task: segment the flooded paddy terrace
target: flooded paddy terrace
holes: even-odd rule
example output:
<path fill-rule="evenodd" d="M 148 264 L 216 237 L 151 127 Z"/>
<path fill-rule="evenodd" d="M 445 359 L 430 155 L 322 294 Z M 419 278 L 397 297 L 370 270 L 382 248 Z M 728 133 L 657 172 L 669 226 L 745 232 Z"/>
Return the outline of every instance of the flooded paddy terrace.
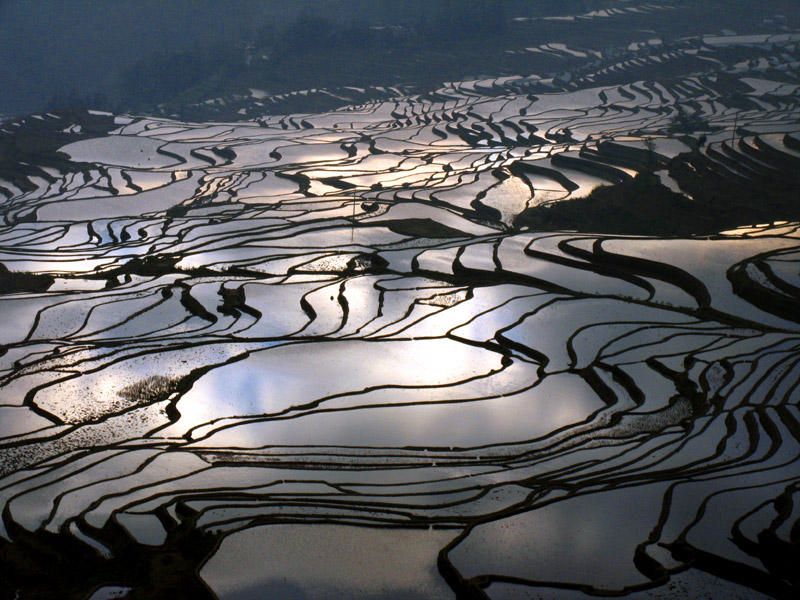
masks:
<path fill-rule="evenodd" d="M 0 475 L 0 551 L 4 591 L 65 589 L 68 596 L 266 597 L 577 598 L 600 594 L 642 598 L 707 589 L 717 597 L 795 597 L 797 586 L 800 426 L 800 224 L 768 214 L 763 222 L 698 237 L 667 238 L 528 229 L 518 217 L 530 208 L 585 195 L 599 184 L 616 185 L 654 167 L 671 189 L 689 194 L 719 177 L 761 185 L 771 176 L 796 177 L 799 155 L 798 87 L 753 80 L 734 90 L 723 77 L 709 76 L 529 94 L 522 79 L 453 83 L 432 94 L 350 106 L 329 113 L 267 117 L 254 121 L 202 124 L 96 113 L 48 114 L 2 123 L 3 135 L 47 141 L 49 152 L 31 152 L 0 178 Z M 706 145 L 672 130 L 680 106 L 691 105 L 708 125 Z M 708 170 L 691 177 L 668 166 L 674 157 L 688 153 Z M 41 556 L 58 556 L 58 567 L 42 568 Z M 780 50 L 797 53 L 797 40 L 788 36 Z"/>

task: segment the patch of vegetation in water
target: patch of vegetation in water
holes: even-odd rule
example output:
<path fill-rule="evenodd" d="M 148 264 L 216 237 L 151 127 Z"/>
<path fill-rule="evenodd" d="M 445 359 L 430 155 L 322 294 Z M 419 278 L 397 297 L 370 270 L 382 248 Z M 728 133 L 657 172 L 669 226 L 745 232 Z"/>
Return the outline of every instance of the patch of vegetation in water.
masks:
<path fill-rule="evenodd" d="M 47 275 L 11 272 L 4 264 L 0 263 L 0 293 L 6 294 L 10 293 L 29 292 L 42 292 L 47 290 L 54 282 L 54 277 Z"/>
<path fill-rule="evenodd" d="M 462 238 L 466 235 L 462 232 L 430 219 L 422 218 L 412 218 L 392 221 L 387 223 L 386 227 L 395 233 L 412 237 L 443 238 Z"/>
<path fill-rule="evenodd" d="M 54 533 L 41 530 L 30 532 L 14 525 L 9 519 L 3 518 L 14 541 L 0 540 L 0 563 L 4 566 L 0 575 L 0 599 L 85 600 L 97 589 L 108 585 L 130 587 L 131 591 L 124 597 L 130 600 L 150 600 L 158 598 L 177 600 L 210 600 L 215 598 L 197 574 L 201 565 L 218 544 L 218 536 L 188 526 L 188 522 L 175 526 L 162 546 L 154 547 L 135 542 L 121 526 L 110 523 L 101 530 L 93 531 L 91 535 L 111 551 L 111 558 L 105 558 L 89 546 L 66 532 Z"/>
<path fill-rule="evenodd" d="M 537 230 L 573 230 L 582 232 L 670 237 L 678 236 L 709 235 L 744 225 L 800 218 L 800 205 L 796 202 L 800 194 L 800 180 L 790 176 L 777 181 L 767 175 L 755 179 L 741 180 L 722 177 L 711 168 L 709 159 L 699 152 L 681 154 L 669 163 L 669 173 L 691 197 L 671 190 L 662 184 L 657 174 L 648 169 L 641 171 L 635 178 L 613 185 L 597 187 L 586 197 L 526 209 L 514 221 L 515 228 L 527 227 Z"/>
<path fill-rule="evenodd" d="M 514 227 L 527 227 L 537 230 L 572 230 L 598 233 L 670 236 L 690 235 L 697 232 L 698 224 L 704 231 L 713 230 L 713 219 L 705 213 L 706 207 L 698 207 L 687 197 L 672 191 L 661 184 L 658 177 L 651 172 L 642 172 L 632 179 L 612 186 L 598 186 L 588 196 L 546 206 L 529 207 L 514 220 Z"/>
<path fill-rule="evenodd" d="M 133 402 L 149 404 L 167 399 L 171 394 L 178 390 L 179 379 L 172 378 L 161 375 L 153 375 L 128 386 L 119 391 L 118 395 Z"/>

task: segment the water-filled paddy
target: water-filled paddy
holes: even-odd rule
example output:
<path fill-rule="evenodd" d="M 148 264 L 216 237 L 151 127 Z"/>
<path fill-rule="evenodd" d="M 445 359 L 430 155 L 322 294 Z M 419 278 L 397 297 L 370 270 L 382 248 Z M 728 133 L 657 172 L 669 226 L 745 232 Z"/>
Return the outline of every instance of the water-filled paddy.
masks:
<path fill-rule="evenodd" d="M 227 600 L 273 595 L 283 598 L 583 598 L 597 593 L 638 598 L 695 595 L 706 588 L 747 598 L 793 597 L 798 581 L 785 557 L 796 551 L 800 358 L 798 224 L 793 216 L 737 223 L 707 236 L 600 235 L 587 228 L 522 229 L 518 218 L 535 205 L 565 202 L 654 170 L 674 193 L 697 194 L 710 181 L 740 176 L 757 186 L 778 172 L 790 179 L 797 155 L 797 89 L 767 78 L 742 79 L 747 95 L 724 81 L 700 75 L 559 89 L 543 94 L 539 78 L 506 77 L 454 82 L 424 97 L 411 95 L 315 114 L 272 116 L 241 123 L 186 123 L 166 118 L 86 114 L 35 119 L 50 135 L 71 131 L 58 160 L 44 152 L 35 173 L 0 183 L 0 453 L 1 559 L 19 567 L 0 584 L 30 590 L 38 576 L 30 557 L 43 548 L 81 578 L 94 577 L 75 597 L 110 598 L 141 589 L 158 555 L 183 584 Z M 603 61 L 603 53 L 554 41 L 535 53 Z M 705 54 L 733 45 L 762 46 L 767 37 L 705 37 Z M 694 55 L 677 42 L 659 44 L 659 62 Z M 677 131 L 687 102 L 707 129 Z M 628 9 L 572 15 L 578 21 L 623 19 Z M 105 133 L 86 137 L 70 119 L 104 123 Z M 736 144 L 727 144 L 734 112 L 748 123 Z M 650 43 L 634 61 L 614 67 L 620 73 L 649 62 Z M 794 37 L 769 37 L 781 52 L 796 52 Z M 694 166 L 688 175 L 669 160 L 682 156 Z"/>

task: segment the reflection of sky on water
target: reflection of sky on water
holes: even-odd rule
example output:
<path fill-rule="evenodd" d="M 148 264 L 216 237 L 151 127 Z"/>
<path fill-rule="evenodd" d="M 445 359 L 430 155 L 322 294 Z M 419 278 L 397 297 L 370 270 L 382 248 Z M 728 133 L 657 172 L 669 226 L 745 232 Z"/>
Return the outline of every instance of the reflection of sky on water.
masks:
<path fill-rule="evenodd" d="M 47 427 L 52 426 L 52 422 L 36 414 L 26 407 L 10 406 L 0 406 L 0 437 L 8 437 L 26 434 Z M 5 398 L 0 397 L 0 401 L 5 402 Z"/>
<path fill-rule="evenodd" d="M 437 551 L 457 535 L 455 531 L 378 529 L 335 525 L 271 525 L 244 530 L 227 537 L 219 550 L 203 568 L 200 575 L 222 600 L 259 600 L 265 598 L 279 598 L 283 600 L 388 599 L 444 600 L 454 598 L 453 593 L 440 577 L 435 567 Z"/>
<path fill-rule="evenodd" d="M 602 494 L 590 494 L 560 501 L 541 508 L 478 526 L 450 552 L 450 558 L 465 578 L 490 573 L 520 577 L 542 582 L 557 581 L 566 583 L 594 585 L 602 589 L 619 590 L 626 586 L 641 584 L 649 580 L 633 566 L 634 551 L 655 525 L 661 509 L 661 500 L 668 484 L 654 484 L 649 486 L 608 491 Z"/>
<path fill-rule="evenodd" d="M 76 423 L 91 420 L 135 406 L 139 400 L 152 402 L 153 398 L 142 398 L 119 395 L 125 388 L 154 376 L 177 379 L 187 376 L 194 369 L 223 363 L 232 357 L 249 349 L 247 346 L 214 344 L 169 351 L 154 352 L 119 360 L 98 370 L 105 360 L 102 353 L 87 354 L 82 365 L 86 372 L 80 377 L 71 377 L 69 373 L 45 371 L 53 380 L 61 381 L 38 390 L 33 398 L 35 404 L 67 422 Z M 263 344 L 254 344 L 250 347 L 263 347 Z"/>
<path fill-rule="evenodd" d="M 176 204 L 176 198 L 190 198 L 197 191 L 199 179 L 203 174 L 199 171 L 194 173 L 189 178 L 130 196 L 109 196 L 101 195 L 97 197 L 75 200 L 58 200 L 45 205 L 38 209 L 37 216 L 41 221 L 82 221 L 86 219 L 96 219 L 128 216 L 139 217 L 146 213 L 167 210 Z"/>
<path fill-rule="evenodd" d="M 3 299 L 0 303 L 0 311 L 2 311 L 2 318 L 0 318 L 0 344 L 7 344 L 20 341 L 26 337 L 39 312 L 50 303 L 47 299 L 39 298 L 13 298 L 11 299 Z"/>
<path fill-rule="evenodd" d="M 363 446 L 386 447 L 418 446 L 436 448 L 460 447 L 465 448 L 500 443 L 511 443 L 546 435 L 558 428 L 584 420 L 603 405 L 588 385 L 577 375 L 562 374 L 549 377 L 532 390 L 495 399 L 453 403 L 428 403 L 417 405 L 385 407 L 367 407 L 352 411 L 307 414 L 296 418 L 244 424 L 223 430 L 199 442 L 200 447 L 257 447 L 273 445 Z M 197 430 L 195 438 L 210 431 L 211 427 Z M 213 401 L 207 396 L 202 405 L 213 408 Z M 188 417 L 191 424 L 193 413 L 189 407 Z"/>
<path fill-rule="evenodd" d="M 89 273 L 109 266 L 113 261 L 106 258 L 85 258 L 74 260 L 74 254 L 64 255 L 70 257 L 60 260 L 52 254 L 37 259 L 29 260 L 17 260 L 10 258 L 0 257 L 4 264 L 13 271 L 32 273 L 43 273 L 64 274 L 68 275 L 82 273 Z"/>
<path fill-rule="evenodd" d="M 698 590 L 702 590 L 707 598 L 733 600 L 770 600 L 771 596 L 757 592 L 744 586 L 718 578 L 695 569 L 690 569 L 672 575 L 668 585 L 630 593 L 624 596 L 625 600 L 672 600 L 697 597 Z M 486 590 L 492 600 L 516 600 L 532 598 L 539 600 L 589 600 L 597 598 L 597 596 L 585 594 L 575 590 L 540 587 L 531 592 L 522 586 L 506 583 L 494 583 Z"/>
<path fill-rule="evenodd" d="M 500 355 L 447 340 L 417 340 L 414 344 L 399 342 L 384 342 L 342 341 L 337 343 L 295 344 L 254 353 L 249 358 L 214 370 L 203 377 L 179 400 L 178 407 L 182 417 L 175 427 L 185 429 L 220 417 L 274 414 L 295 406 L 308 404 L 332 395 L 358 393 L 364 388 L 383 385 L 402 386 L 439 385 L 456 382 L 500 368 Z"/>
<path fill-rule="evenodd" d="M 674 265 L 680 265 L 681 269 L 701 282 L 709 290 L 712 307 L 729 314 L 756 321 L 772 327 L 794 329 L 796 325 L 759 309 L 734 293 L 726 271 L 735 264 L 760 254 L 784 248 L 797 247 L 797 239 L 770 237 L 750 239 L 702 239 L 645 241 L 640 240 L 616 239 L 604 241 L 603 246 L 608 252 Z"/>
<path fill-rule="evenodd" d="M 66 153 L 75 161 L 92 163 L 96 162 L 108 165 L 136 168 L 156 168 L 176 165 L 176 159 L 156 152 L 163 145 L 161 141 L 139 136 L 113 135 L 77 141 L 62 147 L 60 151 Z"/>

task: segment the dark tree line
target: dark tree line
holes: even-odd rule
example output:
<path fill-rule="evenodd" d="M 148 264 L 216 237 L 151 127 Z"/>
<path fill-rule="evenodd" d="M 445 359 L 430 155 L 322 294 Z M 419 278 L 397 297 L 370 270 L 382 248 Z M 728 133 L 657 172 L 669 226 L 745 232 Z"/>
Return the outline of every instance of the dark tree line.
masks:
<path fill-rule="evenodd" d="M 396 3 L 385 0 L 374 0 L 373 8 L 361 17 L 351 14 L 343 19 L 321 11 L 317 13 L 304 12 L 285 23 L 254 24 L 246 38 L 211 44 L 196 43 L 178 52 L 159 52 L 143 57 L 120 76 L 113 103 L 105 95 L 70 92 L 53 96 L 50 109 L 79 107 L 126 111 L 146 111 L 164 105 L 170 113 L 181 113 L 183 107 L 251 87 L 285 91 L 309 86 L 324 87 L 334 82 L 343 85 L 386 85 L 385 73 L 373 66 L 376 61 L 400 66 L 406 83 L 430 83 L 459 75 L 459 71 L 471 70 L 482 47 L 497 46 L 508 35 L 511 17 L 568 13 L 596 8 L 607 3 L 600 0 L 441 0 L 404 3 L 404 11 L 397 11 Z M 425 49 L 444 52 L 453 58 L 448 64 L 414 60 Z M 395 15 L 389 22 L 369 21 L 370 14 Z"/>
<path fill-rule="evenodd" d="M 71 90 L 54 93 L 48 100 L 45 106 L 45 111 L 59 111 L 83 108 L 104 111 L 112 111 L 118 108 L 118 104 L 113 102 L 106 93 L 99 92 L 82 94 L 72 87 Z"/>
<path fill-rule="evenodd" d="M 408 54 L 435 45 L 462 43 L 464 39 L 496 38 L 505 32 L 508 21 L 503 3 L 490 0 L 442 0 L 428 9 L 409 14 L 398 24 L 382 25 L 361 21 L 342 22 L 322 15 L 303 13 L 284 26 L 266 25 L 254 32 L 252 41 L 205 46 L 198 43 L 180 52 L 155 54 L 145 57 L 123 73 L 120 82 L 120 107 L 124 110 L 146 109 L 161 104 L 168 104 L 177 109 L 182 104 L 199 102 L 230 91 L 231 85 L 248 79 L 291 87 L 298 79 L 301 74 L 295 72 L 297 60 L 306 57 L 319 62 L 334 55 L 348 54 L 368 67 L 371 55 Z"/>
<path fill-rule="evenodd" d="M 220 82 L 245 68 L 241 49 L 231 44 L 217 44 L 208 48 L 196 43 L 192 48 L 173 54 L 160 53 L 154 54 L 138 62 L 134 66 L 123 73 L 120 84 L 123 106 L 131 108 L 177 101 L 198 101 L 208 98 L 207 94 L 213 93 Z"/>

